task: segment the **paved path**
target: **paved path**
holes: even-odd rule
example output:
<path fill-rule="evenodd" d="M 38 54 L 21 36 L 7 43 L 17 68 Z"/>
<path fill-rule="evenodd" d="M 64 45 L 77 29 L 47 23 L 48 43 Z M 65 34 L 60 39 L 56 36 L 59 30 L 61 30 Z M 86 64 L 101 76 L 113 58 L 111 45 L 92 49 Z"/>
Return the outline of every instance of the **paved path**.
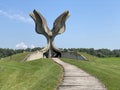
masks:
<path fill-rule="evenodd" d="M 54 61 L 61 65 L 62 65 L 63 69 L 64 69 L 64 73 L 63 80 L 61 84 L 58 88 L 58 90 L 106 90 L 106 89 L 103 84 L 100 83 L 99 80 L 87 73 L 79 68 L 78 68 L 75 66 L 64 62 L 57 58 L 52 58 Z"/>

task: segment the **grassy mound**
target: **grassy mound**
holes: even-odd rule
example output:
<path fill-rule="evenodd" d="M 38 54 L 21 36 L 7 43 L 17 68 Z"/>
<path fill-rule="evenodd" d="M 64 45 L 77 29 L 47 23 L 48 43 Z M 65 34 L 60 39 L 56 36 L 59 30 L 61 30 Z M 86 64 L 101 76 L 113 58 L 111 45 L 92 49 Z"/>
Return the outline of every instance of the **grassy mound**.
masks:
<path fill-rule="evenodd" d="M 94 58 L 94 60 L 86 61 L 75 60 L 69 59 L 61 59 L 64 61 L 71 64 L 75 65 L 80 68 L 91 74 L 96 77 L 106 86 L 108 90 L 120 90 L 120 58 L 116 58 L 112 57 L 114 58 Z"/>
<path fill-rule="evenodd" d="M 8 57 L 1 60 L 0 61 L 0 90 L 55 90 L 56 87 L 59 82 L 61 75 L 61 71 L 62 71 L 60 67 L 51 60 L 47 59 L 36 60 L 28 62 L 17 62 L 23 60 L 27 53 L 20 53 L 22 54 L 13 55 L 12 57 Z"/>
<path fill-rule="evenodd" d="M 21 53 L 17 54 L 7 57 L 0 59 L 3 61 L 11 61 L 14 62 L 12 61 L 19 62 L 23 61 L 25 57 L 30 53 L 26 52 L 23 52 L 25 53 Z"/>
<path fill-rule="evenodd" d="M 82 55 L 88 60 L 94 60 L 98 57 L 85 53 L 86 52 L 78 52 L 78 54 Z"/>

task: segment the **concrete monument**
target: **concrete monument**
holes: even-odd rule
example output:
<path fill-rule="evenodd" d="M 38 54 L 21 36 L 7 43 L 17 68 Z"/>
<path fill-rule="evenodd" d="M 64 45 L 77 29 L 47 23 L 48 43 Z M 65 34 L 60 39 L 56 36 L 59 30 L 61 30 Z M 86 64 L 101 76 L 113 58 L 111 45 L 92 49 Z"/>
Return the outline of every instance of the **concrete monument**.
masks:
<path fill-rule="evenodd" d="M 34 21 L 35 23 L 35 29 L 38 34 L 43 34 L 47 39 L 47 43 L 46 47 L 41 50 L 43 53 L 45 55 L 50 58 L 53 57 L 61 57 L 61 51 L 57 48 L 55 47 L 53 43 L 55 36 L 64 32 L 66 27 L 65 24 L 66 21 L 69 16 L 69 11 L 66 11 L 61 14 L 54 22 L 52 30 L 49 29 L 47 25 L 47 23 L 44 17 L 36 10 L 35 10 L 31 13 L 30 14 L 30 15 Z"/>

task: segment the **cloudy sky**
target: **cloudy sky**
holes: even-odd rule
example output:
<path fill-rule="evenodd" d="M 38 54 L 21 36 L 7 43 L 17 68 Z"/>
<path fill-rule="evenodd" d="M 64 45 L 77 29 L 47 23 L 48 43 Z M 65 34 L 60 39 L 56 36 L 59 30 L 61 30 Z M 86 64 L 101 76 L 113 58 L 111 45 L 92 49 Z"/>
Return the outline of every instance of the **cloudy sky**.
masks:
<path fill-rule="evenodd" d="M 0 0 L 0 48 L 23 48 L 32 47 L 30 48 L 37 47 L 42 47 L 46 45 L 46 40 L 44 36 L 40 35 L 35 32 L 35 26 L 33 20 L 29 17 L 29 13 L 33 11 L 35 9 L 37 10 L 46 18 L 49 28 L 52 28 L 54 20 L 63 12 L 66 10 L 70 10 L 70 16 L 66 23 L 66 31 L 62 34 L 57 36 L 54 42 L 57 47 L 64 48 L 96 48 L 94 49 L 103 48 L 116 49 L 120 49 L 120 41 L 119 43 L 120 35 L 120 0 L 68 0 L 48 0 L 50 1 L 44 0 Z"/>

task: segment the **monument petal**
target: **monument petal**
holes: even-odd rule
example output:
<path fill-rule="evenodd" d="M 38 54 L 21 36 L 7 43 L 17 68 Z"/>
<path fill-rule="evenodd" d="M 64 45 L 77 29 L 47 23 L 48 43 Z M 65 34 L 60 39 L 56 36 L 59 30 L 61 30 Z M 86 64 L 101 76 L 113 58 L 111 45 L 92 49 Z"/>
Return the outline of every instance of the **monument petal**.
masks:
<path fill-rule="evenodd" d="M 69 11 L 67 11 L 63 12 L 60 16 L 58 16 L 54 22 L 52 32 L 54 35 L 60 34 L 64 32 L 66 28 L 65 22 L 70 15 L 69 16 Z"/>

